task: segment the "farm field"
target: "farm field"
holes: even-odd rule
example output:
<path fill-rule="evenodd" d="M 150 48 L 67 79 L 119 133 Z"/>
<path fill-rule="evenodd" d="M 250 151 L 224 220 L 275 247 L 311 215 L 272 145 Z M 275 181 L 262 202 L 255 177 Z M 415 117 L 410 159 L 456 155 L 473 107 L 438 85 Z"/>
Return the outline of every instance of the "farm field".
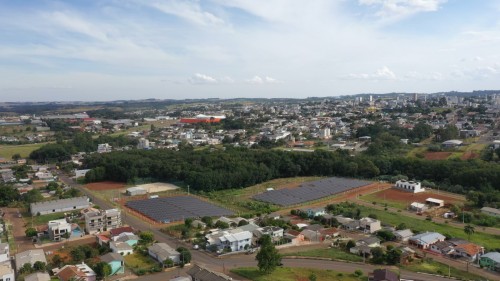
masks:
<path fill-rule="evenodd" d="M 304 268 L 295 268 L 279 267 L 269 275 L 259 272 L 258 268 L 250 268 L 247 267 L 241 268 L 232 269 L 231 272 L 253 281 L 287 281 L 292 280 L 305 281 L 310 280 L 309 277 L 312 274 L 316 275 L 318 281 L 328 280 L 331 281 L 355 281 L 368 280 L 366 276 L 356 277 L 351 273 L 340 272 L 332 270 L 324 270 Z"/>
<path fill-rule="evenodd" d="M 0 145 L 0 157 L 2 157 L 6 159 L 11 159 L 13 155 L 18 153 L 23 158 L 24 158 L 28 157 L 31 152 L 39 148 L 44 145 L 46 144 L 44 143 L 37 143 L 35 144 L 13 145 Z"/>
<path fill-rule="evenodd" d="M 415 231 L 421 232 L 430 231 L 434 231 L 443 234 L 448 234 L 454 237 L 465 239 L 469 239 L 464 232 L 463 228 L 459 228 L 449 225 L 405 216 L 399 213 L 395 212 L 381 210 L 364 206 L 358 205 L 355 208 L 360 208 L 362 216 L 367 216 L 371 214 L 375 215 L 380 220 L 384 223 L 389 225 L 396 226 L 403 222 L 410 228 Z M 500 248 L 500 236 L 481 232 L 475 232 L 471 237 L 470 241 L 483 246 L 488 249 Z"/>
<path fill-rule="evenodd" d="M 85 185 L 85 189 L 86 188 L 93 191 L 114 190 L 121 189 L 125 188 L 126 185 L 124 183 L 108 181 L 103 181 L 105 182 L 98 182 L 87 184 Z"/>
<path fill-rule="evenodd" d="M 444 194 L 445 193 L 437 194 L 434 190 L 418 193 L 414 193 L 402 191 L 397 189 L 391 188 L 363 196 L 360 197 L 360 199 L 368 202 L 375 202 L 378 204 L 386 204 L 388 206 L 400 209 L 407 209 L 409 205 L 413 202 L 417 202 L 424 203 L 427 198 L 432 198 L 444 200 L 445 204 L 451 203 L 452 204 L 458 204 L 463 203 L 467 200 L 458 194 L 453 196 Z"/>

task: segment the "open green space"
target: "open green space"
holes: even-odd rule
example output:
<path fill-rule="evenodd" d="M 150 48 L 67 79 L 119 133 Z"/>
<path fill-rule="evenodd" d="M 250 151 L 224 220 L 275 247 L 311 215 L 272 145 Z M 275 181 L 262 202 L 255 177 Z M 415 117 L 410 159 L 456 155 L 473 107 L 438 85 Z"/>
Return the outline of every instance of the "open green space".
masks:
<path fill-rule="evenodd" d="M 457 238 L 468 239 L 467 235 L 464 233 L 463 228 L 459 228 L 449 225 L 405 216 L 403 214 L 399 213 L 371 208 L 361 205 L 357 206 L 361 211 L 362 216 L 366 216 L 370 214 L 376 215 L 379 220 L 386 224 L 389 224 L 395 226 L 403 222 L 414 231 L 422 232 L 433 231 L 443 234 L 447 234 Z M 483 246 L 488 249 L 500 248 L 500 236 L 496 235 L 479 232 L 475 232 L 471 237 L 471 242 L 473 242 Z M 475 227 L 479 229 L 479 226 Z"/>
<path fill-rule="evenodd" d="M 294 178 L 288 178 L 276 179 L 252 186 L 246 188 L 236 189 L 221 190 L 209 192 L 200 192 L 200 195 L 216 202 L 232 210 L 243 213 L 251 213 L 271 211 L 275 211 L 279 208 L 275 206 L 267 203 L 251 200 L 250 198 L 255 195 L 266 191 L 267 188 L 272 188 L 277 189 L 284 186 L 295 186 L 301 183 L 320 179 L 322 177 L 296 177 Z"/>
<path fill-rule="evenodd" d="M 150 271 L 150 270 L 156 266 L 157 266 L 157 263 L 149 257 L 147 256 L 142 255 L 139 253 L 134 253 L 132 254 L 124 256 L 125 266 L 131 269 L 135 272 L 143 270 L 146 272 Z"/>
<path fill-rule="evenodd" d="M 355 262 L 363 262 L 363 257 L 349 253 L 337 248 L 329 248 L 327 249 L 317 249 L 288 253 L 284 254 L 284 256 L 293 256 L 312 257 L 329 258 L 333 260 L 339 260 Z"/>
<path fill-rule="evenodd" d="M 43 215 L 35 216 L 31 216 L 31 213 L 27 212 L 22 213 L 22 214 L 24 218 L 27 225 L 30 226 L 32 225 L 35 226 L 47 224 L 49 221 L 54 220 L 61 219 L 65 218 L 65 212 L 60 212 Z"/>
<path fill-rule="evenodd" d="M 0 157 L 6 158 L 7 159 L 11 159 L 14 154 L 20 154 L 21 157 L 24 158 L 28 157 L 31 152 L 37 149 L 46 144 L 47 143 L 35 143 L 35 144 L 13 145 L 0 145 Z"/>
<path fill-rule="evenodd" d="M 391 207 L 399 209 L 407 209 L 408 205 L 409 204 L 403 203 L 405 202 L 388 200 L 381 198 L 375 193 L 372 193 L 359 197 L 359 199 L 371 203 L 375 202 L 380 205 L 385 206 L 386 203 L 388 207 Z"/>
<path fill-rule="evenodd" d="M 484 280 L 484 278 L 468 272 L 454 268 L 442 263 L 434 261 L 431 259 L 426 259 L 425 261 L 417 262 L 407 265 L 403 265 L 402 268 L 410 271 L 427 273 L 432 274 L 436 274 L 446 276 L 450 275 L 451 277 L 456 278 L 460 280 Z"/>
<path fill-rule="evenodd" d="M 355 281 L 368 280 L 367 276 L 356 277 L 353 273 L 348 273 L 331 270 L 324 270 L 304 268 L 292 268 L 280 267 L 270 274 L 267 275 L 260 272 L 257 268 L 251 267 L 243 267 L 241 268 L 232 269 L 231 272 L 253 281 L 278 281 L 301 280 L 309 280 L 309 276 L 313 274 L 315 275 L 317 281 Z"/>

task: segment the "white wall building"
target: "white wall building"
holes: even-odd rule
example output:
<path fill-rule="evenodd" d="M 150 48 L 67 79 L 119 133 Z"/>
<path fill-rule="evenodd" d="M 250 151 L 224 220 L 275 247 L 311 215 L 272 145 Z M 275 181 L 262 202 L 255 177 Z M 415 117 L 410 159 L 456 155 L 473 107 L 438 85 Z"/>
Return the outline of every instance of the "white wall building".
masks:
<path fill-rule="evenodd" d="M 395 185 L 396 188 L 405 191 L 415 193 L 423 192 L 425 191 L 424 187 L 423 189 L 420 182 L 402 180 L 398 180 Z"/>
<path fill-rule="evenodd" d="M 60 239 L 64 237 L 64 235 L 68 235 L 68 239 L 70 234 L 71 236 L 71 224 L 66 221 L 66 219 L 60 219 L 58 220 L 53 220 L 48 222 L 48 228 L 49 238 L 54 241 L 60 241 L 62 240 Z"/>
<path fill-rule="evenodd" d="M 207 242 L 207 246 L 213 245 L 217 246 L 218 250 L 222 250 L 225 248 L 230 248 L 232 252 L 241 251 L 248 249 L 251 245 L 253 234 L 249 231 L 242 231 L 234 233 L 233 233 L 226 230 L 218 232 L 211 234 L 206 235 Z"/>

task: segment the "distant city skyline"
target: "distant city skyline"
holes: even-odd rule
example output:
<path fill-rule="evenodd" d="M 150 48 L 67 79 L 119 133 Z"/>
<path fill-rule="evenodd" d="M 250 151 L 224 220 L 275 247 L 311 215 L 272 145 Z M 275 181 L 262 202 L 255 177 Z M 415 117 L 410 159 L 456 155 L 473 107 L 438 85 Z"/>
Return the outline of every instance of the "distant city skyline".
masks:
<path fill-rule="evenodd" d="M 500 2 L 492 0 L 477 1 L 457 0 L 350 0 L 328 1 L 271 0 L 143 1 L 136 0 L 68 1 L 0 1 L 0 101 L 100 101 L 154 98 L 163 99 L 208 98 L 297 98 L 392 92 L 422 93 L 500 89 L 500 55 L 498 48 L 500 41 Z"/>

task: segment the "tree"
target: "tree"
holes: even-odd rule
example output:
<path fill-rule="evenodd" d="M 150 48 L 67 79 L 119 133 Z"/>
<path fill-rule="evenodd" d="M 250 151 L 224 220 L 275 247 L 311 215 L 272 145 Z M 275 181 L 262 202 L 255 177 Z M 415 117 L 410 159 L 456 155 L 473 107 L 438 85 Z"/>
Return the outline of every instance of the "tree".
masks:
<path fill-rule="evenodd" d="M 363 275 L 363 271 L 359 269 L 358 269 L 354 271 L 354 275 L 359 278 L 360 277 Z"/>
<path fill-rule="evenodd" d="M 163 262 L 163 265 L 167 267 L 172 267 L 174 265 L 174 261 L 172 259 L 168 258 Z"/>
<path fill-rule="evenodd" d="M 35 228 L 29 228 L 25 230 L 26 237 L 33 237 L 37 236 L 38 233 Z"/>
<path fill-rule="evenodd" d="M 238 224 L 238 226 L 242 226 L 247 225 L 250 223 L 246 220 L 240 220 Z"/>
<path fill-rule="evenodd" d="M 19 153 L 16 153 L 12 155 L 12 159 L 15 161 L 19 160 L 20 158 L 21 160 L 21 157 Z"/>
<path fill-rule="evenodd" d="M 19 270 L 20 273 L 23 274 L 27 273 L 31 273 L 33 272 L 33 268 L 31 263 L 25 263 Z"/>
<path fill-rule="evenodd" d="M 388 250 L 386 254 L 386 260 L 387 264 L 394 265 L 400 263 L 402 252 L 401 250 L 396 248 L 391 248 L 393 249 Z"/>
<path fill-rule="evenodd" d="M 104 262 L 98 262 L 93 268 L 96 274 L 99 279 L 103 279 L 112 274 L 112 269 L 110 265 L 108 263 Z"/>
<path fill-rule="evenodd" d="M 189 228 L 191 227 L 193 220 L 192 218 L 186 218 L 184 222 L 185 226 Z"/>
<path fill-rule="evenodd" d="M 225 222 L 219 220 L 215 223 L 215 227 L 222 229 L 226 229 L 229 228 L 229 224 Z"/>
<path fill-rule="evenodd" d="M 70 252 L 71 257 L 74 262 L 79 262 L 84 260 L 86 256 L 84 250 L 80 247 L 79 247 L 72 249 Z"/>
<path fill-rule="evenodd" d="M 309 280 L 310 281 L 316 281 L 317 279 L 317 277 L 315 273 L 311 273 L 308 278 Z"/>
<path fill-rule="evenodd" d="M 55 254 L 52 258 L 52 265 L 55 267 L 60 267 L 63 261 L 60 255 L 59 254 Z"/>
<path fill-rule="evenodd" d="M 33 265 L 33 269 L 37 271 L 46 271 L 46 264 L 44 262 L 40 261 L 36 261 Z"/>
<path fill-rule="evenodd" d="M 213 221 L 212 217 L 206 216 L 205 216 L 201 218 L 201 221 L 205 223 L 208 227 L 212 227 L 213 225 Z"/>
<path fill-rule="evenodd" d="M 468 237 L 469 242 L 470 240 L 471 235 L 475 233 L 475 229 L 473 225 L 468 224 L 464 226 L 464 232 Z"/>
<path fill-rule="evenodd" d="M 180 247 L 175 250 L 180 253 L 180 258 L 181 264 L 179 265 L 183 266 L 185 266 L 183 265 L 191 262 L 192 256 L 190 252 L 187 248 L 183 247 Z"/>
<path fill-rule="evenodd" d="M 395 236 L 391 231 L 387 230 L 381 230 L 376 233 L 378 237 L 382 239 L 384 241 L 393 241 L 395 238 Z"/>
<path fill-rule="evenodd" d="M 372 258 L 372 262 L 376 264 L 383 264 L 385 259 L 384 254 L 384 252 L 382 248 L 380 247 L 376 247 L 371 249 Z"/>
<path fill-rule="evenodd" d="M 407 229 L 407 227 L 405 223 L 400 223 L 397 227 L 396 225 L 396 230 L 402 230 Z"/>
<path fill-rule="evenodd" d="M 275 270 L 275 268 L 281 264 L 281 255 L 280 255 L 272 242 L 270 235 L 265 235 L 261 237 L 260 242 L 261 246 L 259 251 L 256 256 L 256 260 L 258 261 L 258 265 L 259 271 L 266 273 L 264 274 L 269 274 Z"/>
<path fill-rule="evenodd" d="M 144 245 L 153 243 L 154 239 L 154 234 L 150 231 L 144 231 L 139 234 L 139 243 Z"/>
<path fill-rule="evenodd" d="M 349 240 L 346 244 L 346 250 L 350 250 L 351 248 L 356 246 L 356 244 L 353 240 Z"/>

